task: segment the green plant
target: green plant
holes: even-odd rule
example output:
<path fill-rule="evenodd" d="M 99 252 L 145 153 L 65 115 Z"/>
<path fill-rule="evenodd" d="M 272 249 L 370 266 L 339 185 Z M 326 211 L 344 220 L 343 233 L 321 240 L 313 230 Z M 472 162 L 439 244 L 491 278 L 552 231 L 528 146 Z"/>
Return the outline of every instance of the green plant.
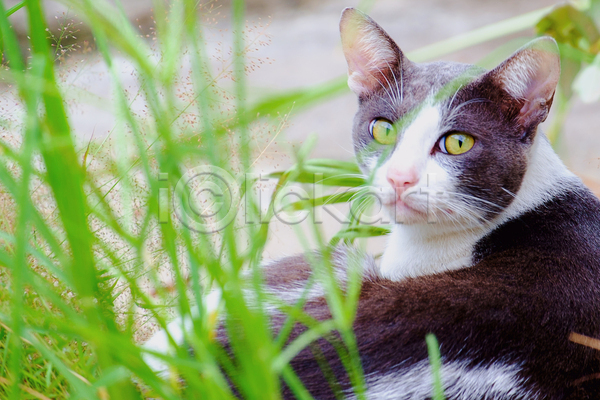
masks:
<path fill-rule="evenodd" d="M 248 178 L 256 151 L 251 144 L 283 116 L 345 92 L 345 78 L 272 96 L 248 105 L 245 79 L 248 45 L 245 29 L 243 0 L 232 1 L 232 58 L 217 72 L 210 63 L 204 37 L 213 6 L 192 1 L 155 2 L 156 46 L 141 38 L 119 7 L 97 0 L 65 1 L 89 26 L 112 81 L 116 126 L 105 141 L 76 142 L 64 106 L 67 94 L 57 81 L 57 72 L 40 0 L 27 0 L 7 11 L 0 1 L 0 28 L 5 66 L 1 76 L 17 88 L 24 119 L 9 126 L 20 129 L 16 142 L 0 140 L 0 325 L 0 397 L 12 399 L 27 398 L 115 399 L 148 398 L 235 398 L 231 385 L 245 398 L 280 398 L 280 378 L 302 399 L 311 398 L 287 362 L 316 339 L 336 332 L 340 335 L 339 351 L 358 397 L 364 398 L 364 379 L 352 327 L 360 286 L 359 274 L 352 278 L 345 293 L 336 285 L 327 256 L 313 265 L 325 288 L 333 319 L 319 322 L 302 312 L 302 302 L 295 305 L 278 304 L 290 319 L 277 336 L 268 329 L 265 303 L 272 300 L 262 288 L 260 264 L 268 237 L 269 221 L 277 210 L 272 201 L 265 216 L 251 193 L 253 181 Z M 354 163 L 309 159 L 314 137 L 293 154 L 297 162 L 290 170 L 272 173 L 280 192 L 290 183 L 323 185 L 322 195 L 312 193 L 309 199 L 288 204 L 288 209 L 314 212 L 319 205 L 348 202 L 359 196 L 367 182 Z M 244 205 L 249 223 L 235 215 L 232 222 L 210 235 L 201 232 L 216 223 L 214 218 L 199 218 L 183 211 L 178 219 L 169 207 L 171 202 L 181 210 L 210 208 L 218 219 L 226 217 L 228 209 L 211 207 L 212 197 L 199 198 L 208 202 L 191 204 L 189 192 L 176 187 L 195 167 L 209 165 L 232 177 L 228 182 L 210 181 L 213 186 L 234 193 L 225 199 L 235 206 Z M 193 333 L 169 355 L 159 355 L 187 385 L 181 385 L 177 379 L 164 380 L 147 367 L 137 340 L 149 319 L 164 328 L 171 309 L 193 321 Z M 416 62 L 533 26 L 552 10 L 544 9 L 408 54 Z M 362 225 L 351 215 L 351 224 L 330 240 L 313 224 L 309 236 L 326 256 L 332 243 L 387 233 L 386 227 Z M 192 312 L 195 305 L 203 309 L 207 291 L 220 288 L 232 355 L 214 340 L 214 315 Z M 16 11 L 28 13 L 31 54 L 26 60 L 6 16 Z M 140 91 L 130 94 L 119 78 L 116 52 L 134 66 Z M 288 344 L 289 328 L 294 321 L 307 325 L 307 331 Z M 596 41 L 583 49 L 578 62 L 589 62 L 599 49 Z M 574 20 L 570 17 L 537 27 L 547 33 Z M 578 16 L 591 14 L 598 4 L 594 2 L 571 12 Z M 556 34 L 563 48 L 582 49 Z M 189 60 L 191 72 L 182 73 L 178 67 Z M 142 112 L 131 104 L 140 98 L 145 106 Z M 178 90 L 182 81 L 189 83 L 186 95 Z M 573 73 L 562 83 L 568 88 L 575 77 Z M 339 194 L 326 191 L 340 187 L 349 188 Z M 255 293 L 255 301 L 244 295 L 247 289 Z M 307 234 L 300 234 L 298 240 L 308 244 Z M 242 270 L 251 278 L 242 280 Z M 161 274 L 171 277 L 168 285 Z M 358 209 L 369 207 L 366 200 Z"/>

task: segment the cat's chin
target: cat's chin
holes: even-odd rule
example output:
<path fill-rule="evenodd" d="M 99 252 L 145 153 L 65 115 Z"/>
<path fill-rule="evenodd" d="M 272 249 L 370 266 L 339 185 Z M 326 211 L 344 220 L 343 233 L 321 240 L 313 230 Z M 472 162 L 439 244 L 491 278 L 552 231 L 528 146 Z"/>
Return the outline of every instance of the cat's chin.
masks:
<path fill-rule="evenodd" d="M 393 223 L 410 225 L 423 224 L 428 224 L 428 215 L 427 210 L 421 210 L 415 206 L 411 206 L 403 201 L 399 201 L 384 205 Z"/>

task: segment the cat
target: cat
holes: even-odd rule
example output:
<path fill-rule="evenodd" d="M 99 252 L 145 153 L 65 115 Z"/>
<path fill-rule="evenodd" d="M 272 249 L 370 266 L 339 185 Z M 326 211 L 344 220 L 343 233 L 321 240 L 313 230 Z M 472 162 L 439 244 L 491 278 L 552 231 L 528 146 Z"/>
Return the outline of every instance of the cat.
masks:
<path fill-rule="evenodd" d="M 341 247 L 334 251 L 333 261 L 340 284 L 344 286 L 347 266 L 360 263 L 363 276 L 354 329 L 365 378 L 367 399 L 431 399 L 432 381 L 425 336 L 432 332 L 440 343 L 442 384 L 447 399 L 571 399 L 600 398 L 600 352 L 569 340 L 572 333 L 600 339 L 600 202 L 563 164 L 538 126 L 548 115 L 561 70 L 557 44 L 549 37 L 537 38 L 490 71 L 467 64 L 448 62 L 414 63 L 407 59 L 389 35 L 368 16 L 350 7 L 342 12 L 340 31 L 349 74 L 348 83 L 360 103 L 353 125 L 354 148 L 360 168 L 382 192 L 381 201 L 395 221 L 380 263 L 356 250 Z M 320 339 L 321 352 L 341 386 L 332 389 L 310 350 L 301 351 L 290 364 L 311 394 L 317 399 L 356 398 L 335 347 Z M 266 289 L 287 301 L 295 302 L 312 272 L 307 257 L 300 255 L 274 262 L 264 268 Z M 317 283 L 310 291 L 305 310 L 320 320 L 330 317 L 323 290 Z M 274 312 L 273 323 L 275 330 L 284 317 Z M 161 349 L 158 338 L 150 341 L 148 348 Z M 284 386 L 284 397 L 293 397 L 289 389 Z"/>

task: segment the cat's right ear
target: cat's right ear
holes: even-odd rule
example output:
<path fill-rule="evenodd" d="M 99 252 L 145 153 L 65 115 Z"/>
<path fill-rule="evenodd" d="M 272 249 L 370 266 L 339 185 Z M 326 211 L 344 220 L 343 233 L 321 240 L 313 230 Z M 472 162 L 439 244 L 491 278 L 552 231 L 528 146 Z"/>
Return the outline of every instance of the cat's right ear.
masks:
<path fill-rule="evenodd" d="M 340 22 L 340 30 L 343 50 L 348 66 L 348 84 L 351 90 L 359 96 L 369 94 L 381 87 L 387 76 L 393 77 L 396 70 L 403 68 L 404 58 L 399 48 L 380 26 L 364 13 L 352 8 L 347 8 L 343 10 Z"/>
<path fill-rule="evenodd" d="M 488 73 L 493 82 L 511 96 L 518 104 L 517 122 L 525 128 L 539 124 L 547 117 L 560 76 L 560 58 L 558 48 L 555 40 L 549 37 L 542 37 L 531 42 L 518 50 L 510 57 L 493 70 Z"/>

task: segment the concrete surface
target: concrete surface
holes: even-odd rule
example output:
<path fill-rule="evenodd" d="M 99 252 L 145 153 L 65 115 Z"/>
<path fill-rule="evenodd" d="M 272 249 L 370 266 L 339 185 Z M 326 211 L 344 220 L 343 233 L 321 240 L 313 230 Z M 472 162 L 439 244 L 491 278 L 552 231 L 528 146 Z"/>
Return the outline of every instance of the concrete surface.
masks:
<path fill-rule="evenodd" d="M 343 7 L 359 5 L 357 0 L 301 1 L 276 2 L 277 7 L 265 0 L 255 0 L 248 16 L 251 31 L 263 45 L 257 45 L 250 55 L 256 69 L 249 74 L 249 98 L 254 99 L 286 89 L 318 84 L 345 74 L 346 66 L 339 42 L 338 21 Z M 421 47 L 483 26 L 556 3 L 548 0 L 507 0 L 503 1 L 477 0 L 423 0 L 419 1 L 397 0 L 375 0 L 369 13 L 397 42 L 404 51 L 409 53 Z M 255 167 L 257 171 L 270 171 L 291 165 L 290 149 L 314 133 L 318 135 L 320 141 L 312 156 L 345 159 L 352 159 L 351 123 L 356 107 L 355 97 L 349 93 L 293 116 L 286 124 L 275 141 L 264 137 L 259 142 Z M 66 85 L 73 85 L 90 95 L 72 98 L 69 102 L 71 121 L 77 136 L 84 143 L 93 135 L 97 140 L 103 137 L 115 126 L 111 106 L 110 81 L 105 68 L 95 53 L 82 53 L 80 58 L 74 57 L 60 73 Z M 600 135 L 597 131 L 600 124 L 599 105 L 575 101 L 565 126 L 562 154 L 567 164 L 594 186 L 600 179 Z M 265 255 L 268 259 L 300 251 L 301 247 L 293 232 L 293 228 L 281 223 L 274 223 L 271 239 Z M 226 6 L 207 39 L 213 57 L 218 58 L 227 53 L 230 32 Z M 446 56 L 443 59 L 472 63 L 476 62 L 500 45 L 520 36 L 533 35 L 530 30 L 521 34 L 497 40 Z M 128 15 L 145 27 L 151 20 L 151 0 L 130 0 L 123 3 Z M 120 59 L 119 63 L 124 86 L 134 94 L 138 87 L 135 75 L 126 61 Z M 14 98 L 9 88 L 0 98 L 0 105 L 6 110 L 13 110 Z M 322 226 L 329 237 L 341 227 L 331 218 Z M 65 9 L 51 4 L 49 20 L 55 12 L 61 16 Z M 22 14 L 12 17 L 16 25 L 26 27 Z M 370 250 L 376 252 L 382 249 L 381 240 L 376 240 Z M 10 7 L 16 0 L 6 3 Z M 143 109 L 141 102 L 136 107 Z"/>

